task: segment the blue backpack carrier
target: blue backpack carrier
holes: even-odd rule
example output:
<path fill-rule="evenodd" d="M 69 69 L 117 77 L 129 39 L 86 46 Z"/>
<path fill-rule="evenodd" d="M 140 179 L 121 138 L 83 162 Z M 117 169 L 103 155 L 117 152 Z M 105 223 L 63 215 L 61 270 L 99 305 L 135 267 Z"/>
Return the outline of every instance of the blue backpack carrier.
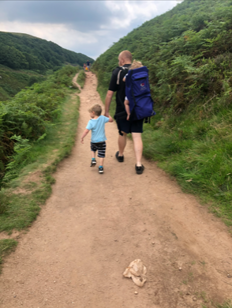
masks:
<path fill-rule="evenodd" d="M 142 66 L 144 67 L 137 68 L 129 71 L 126 77 L 126 95 L 129 101 L 129 105 L 131 114 L 130 119 L 133 120 L 138 120 L 150 117 L 156 114 L 153 108 L 154 103 L 151 97 L 149 82 L 148 74 L 148 70 L 146 66 Z"/>

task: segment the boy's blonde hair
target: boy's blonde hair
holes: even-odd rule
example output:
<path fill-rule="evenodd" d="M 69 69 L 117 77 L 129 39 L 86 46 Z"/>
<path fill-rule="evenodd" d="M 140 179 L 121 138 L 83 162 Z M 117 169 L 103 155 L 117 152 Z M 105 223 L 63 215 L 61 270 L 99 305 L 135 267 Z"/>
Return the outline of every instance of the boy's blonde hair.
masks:
<path fill-rule="evenodd" d="M 129 66 L 129 70 L 130 70 L 142 67 L 143 65 L 140 61 L 134 60 L 133 61 L 130 67 Z"/>
<path fill-rule="evenodd" d="M 93 112 L 97 115 L 95 116 L 100 116 L 102 112 L 102 107 L 98 104 L 96 104 L 92 106 L 88 111 L 91 112 Z"/>

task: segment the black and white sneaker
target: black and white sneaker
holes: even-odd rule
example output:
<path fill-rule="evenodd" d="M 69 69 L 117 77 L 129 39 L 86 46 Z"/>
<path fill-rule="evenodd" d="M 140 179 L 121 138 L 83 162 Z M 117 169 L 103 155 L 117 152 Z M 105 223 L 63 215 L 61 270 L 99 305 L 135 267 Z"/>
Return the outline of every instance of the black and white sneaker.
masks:
<path fill-rule="evenodd" d="M 103 174 L 104 172 L 104 170 L 102 166 L 100 167 L 99 168 L 99 174 Z"/>
<path fill-rule="evenodd" d="M 91 167 L 97 166 L 96 165 L 96 160 L 94 159 L 95 160 L 91 160 L 90 168 Z"/>

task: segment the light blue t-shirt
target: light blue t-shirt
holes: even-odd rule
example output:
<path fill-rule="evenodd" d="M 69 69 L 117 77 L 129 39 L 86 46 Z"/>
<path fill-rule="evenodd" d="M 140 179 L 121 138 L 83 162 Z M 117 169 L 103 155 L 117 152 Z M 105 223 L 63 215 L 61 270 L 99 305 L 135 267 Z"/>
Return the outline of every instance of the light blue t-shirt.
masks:
<path fill-rule="evenodd" d="M 91 142 L 95 143 L 100 142 L 107 140 L 105 134 L 105 123 L 109 122 L 109 118 L 102 115 L 95 119 L 90 119 L 87 125 L 86 129 L 90 130 L 92 131 L 91 138 Z"/>

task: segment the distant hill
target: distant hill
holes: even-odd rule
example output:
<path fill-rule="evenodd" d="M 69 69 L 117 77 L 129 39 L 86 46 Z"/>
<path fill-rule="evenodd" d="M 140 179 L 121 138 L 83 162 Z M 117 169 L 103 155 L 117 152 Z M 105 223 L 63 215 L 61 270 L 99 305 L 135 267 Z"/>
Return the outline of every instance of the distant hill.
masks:
<path fill-rule="evenodd" d="M 66 63 L 83 66 L 82 65 L 89 59 L 93 64 L 94 60 L 93 59 L 81 53 L 76 53 L 72 51 L 67 50 L 52 42 L 29 35 L 20 33 L 0 32 L 0 64 L 8 67 L 14 69 L 20 69 L 35 70 L 40 72 L 44 72 L 48 69 L 52 69 L 57 66 L 61 66 Z"/>
<path fill-rule="evenodd" d="M 4 101 L 9 99 L 11 98 L 21 90 L 27 86 L 31 86 L 33 83 L 38 82 L 45 80 L 46 76 L 44 76 L 34 71 L 30 70 L 15 70 L 8 67 L 0 64 L 0 101 Z"/>

